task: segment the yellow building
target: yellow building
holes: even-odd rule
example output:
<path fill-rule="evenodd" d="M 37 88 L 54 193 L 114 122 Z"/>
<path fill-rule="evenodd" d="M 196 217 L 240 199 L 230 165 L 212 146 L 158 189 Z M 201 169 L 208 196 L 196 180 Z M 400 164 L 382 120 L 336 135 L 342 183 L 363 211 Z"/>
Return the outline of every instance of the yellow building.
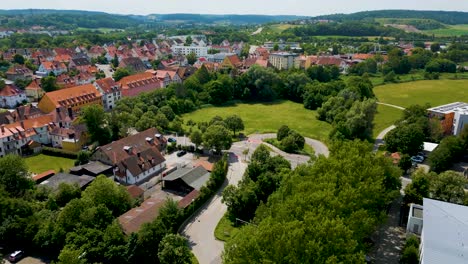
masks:
<path fill-rule="evenodd" d="M 87 84 L 79 86 L 63 89 L 56 91 L 47 93 L 43 96 L 38 105 L 38 108 L 44 112 L 49 113 L 53 111 L 57 108 L 63 107 L 67 109 L 70 108 L 75 112 L 79 112 L 83 107 L 91 105 L 102 105 L 102 96 L 92 84 Z"/>

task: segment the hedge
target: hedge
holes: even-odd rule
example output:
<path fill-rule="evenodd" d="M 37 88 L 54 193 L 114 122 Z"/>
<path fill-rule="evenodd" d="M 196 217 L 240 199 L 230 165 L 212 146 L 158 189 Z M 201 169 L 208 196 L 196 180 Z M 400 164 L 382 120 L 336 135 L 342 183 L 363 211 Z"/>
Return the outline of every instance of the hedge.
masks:
<path fill-rule="evenodd" d="M 42 152 L 42 154 L 53 156 L 66 158 L 73 159 L 77 159 L 77 153 L 70 151 L 49 147 L 43 147 Z"/>

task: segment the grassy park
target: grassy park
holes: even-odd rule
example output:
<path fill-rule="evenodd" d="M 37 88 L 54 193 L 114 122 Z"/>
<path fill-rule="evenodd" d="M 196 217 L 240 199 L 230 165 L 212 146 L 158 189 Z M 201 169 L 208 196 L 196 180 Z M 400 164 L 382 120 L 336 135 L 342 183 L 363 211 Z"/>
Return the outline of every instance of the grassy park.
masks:
<path fill-rule="evenodd" d="M 391 84 L 375 87 L 374 92 L 380 103 L 381 102 L 404 107 L 407 107 L 414 104 L 424 104 L 428 103 L 432 106 L 435 106 L 460 101 L 468 101 L 468 80 L 429 80 L 425 81 L 420 81 L 396 84 Z"/>
<path fill-rule="evenodd" d="M 48 170 L 53 170 L 58 173 L 61 169 L 65 172 L 69 172 L 67 171 L 74 166 L 74 161 L 76 160 L 65 158 L 45 155 L 41 154 L 35 156 L 24 158 L 30 172 L 36 174 L 44 172 Z"/>
<path fill-rule="evenodd" d="M 216 107 L 210 107 L 201 109 L 183 116 L 185 121 L 192 120 L 196 122 L 207 122 L 217 115 L 223 117 L 236 114 L 243 119 L 245 127 L 244 132 L 246 135 L 256 133 L 264 133 L 271 132 L 275 133 L 281 125 L 287 125 L 292 129 L 297 131 L 304 136 L 324 141 L 326 140 L 331 129 L 331 125 L 325 122 L 320 121 L 316 119 L 316 112 L 304 108 L 302 104 L 286 101 L 278 101 L 273 103 L 237 104 L 232 106 Z"/>

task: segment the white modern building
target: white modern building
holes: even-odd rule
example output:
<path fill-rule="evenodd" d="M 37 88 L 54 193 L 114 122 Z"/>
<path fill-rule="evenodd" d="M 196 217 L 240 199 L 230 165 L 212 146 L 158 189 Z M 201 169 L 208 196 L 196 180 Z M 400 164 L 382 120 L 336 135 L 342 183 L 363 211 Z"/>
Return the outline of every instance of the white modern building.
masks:
<path fill-rule="evenodd" d="M 468 263 L 468 207 L 460 205 L 424 198 L 423 201 L 423 209 L 416 205 L 411 209 L 416 209 L 415 214 L 420 217 L 420 210 L 422 210 L 422 214 L 424 222 L 424 227 L 422 228 L 420 250 L 420 264 L 464 264 Z M 418 217 L 413 217 L 412 221 L 408 220 L 408 224 L 412 223 L 413 228 L 419 227 L 418 222 Z M 412 216 L 410 210 L 410 217 Z"/>
<path fill-rule="evenodd" d="M 197 57 L 204 57 L 208 55 L 208 47 L 204 46 L 190 46 L 174 45 L 176 46 L 172 46 L 172 51 L 174 55 L 182 55 L 186 56 L 192 53 L 196 54 Z"/>
<path fill-rule="evenodd" d="M 408 233 L 412 233 L 417 235 L 421 235 L 422 231 L 423 223 L 423 206 L 415 204 L 411 204 L 408 219 L 406 231 Z"/>
<path fill-rule="evenodd" d="M 450 134 L 456 135 L 460 134 L 463 129 L 465 125 L 468 125 L 468 103 L 464 102 L 456 102 L 448 104 L 439 106 L 428 109 L 429 115 L 433 118 L 438 118 L 440 121 L 445 133 Z"/>
<path fill-rule="evenodd" d="M 13 84 L 7 84 L 2 88 L 0 90 L 0 108 L 14 108 L 20 104 L 25 103 L 23 102 L 28 102 L 28 100 L 25 92 Z"/>
<path fill-rule="evenodd" d="M 116 105 L 117 101 L 118 101 L 122 98 L 122 94 L 121 85 L 117 83 L 111 78 L 103 78 L 105 79 L 100 79 L 95 82 L 94 81 L 94 85 L 99 92 L 101 92 L 104 109 L 108 110 L 112 110 Z"/>
<path fill-rule="evenodd" d="M 297 54 L 286 52 L 278 52 L 276 53 L 271 53 L 269 56 L 269 62 L 276 68 L 280 70 L 286 70 L 294 67 L 295 63 L 295 59 L 299 56 Z"/>

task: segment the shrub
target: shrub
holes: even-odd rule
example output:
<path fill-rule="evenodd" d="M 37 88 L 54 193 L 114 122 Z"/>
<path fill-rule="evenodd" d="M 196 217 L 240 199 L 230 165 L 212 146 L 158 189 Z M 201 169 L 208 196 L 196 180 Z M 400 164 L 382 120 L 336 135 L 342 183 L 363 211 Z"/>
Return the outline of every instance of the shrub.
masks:
<path fill-rule="evenodd" d="M 73 159 L 77 159 L 78 154 L 74 152 L 61 149 L 53 148 L 49 147 L 45 147 L 41 150 L 43 154 L 53 156 L 66 158 Z"/>

